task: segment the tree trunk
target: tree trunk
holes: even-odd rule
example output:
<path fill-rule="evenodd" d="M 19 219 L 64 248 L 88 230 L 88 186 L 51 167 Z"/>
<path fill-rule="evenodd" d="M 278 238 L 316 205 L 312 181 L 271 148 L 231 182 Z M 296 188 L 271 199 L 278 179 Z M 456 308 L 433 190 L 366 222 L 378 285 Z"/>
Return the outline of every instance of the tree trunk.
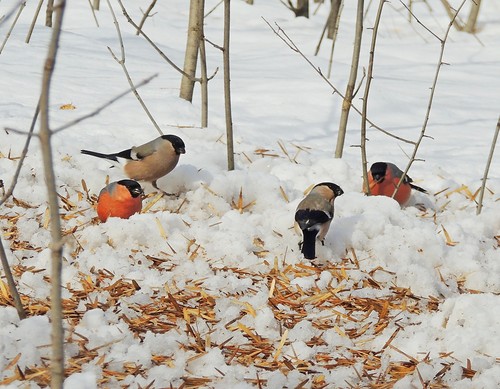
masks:
<path fill-rule="evenodd" d="M 329 60 L 329 64 L 327 76 L 330 79 L 333 62 L 333 58 L 336 40 L 339 26 L 341 13 L 343 5 L 343 0 L 332 0 L 332 7 L 330 15 L 333 15 L 330 20 L 331 24 L 328 26 L 332 27 L 332 35 L 331 37 L 332 41 Z"/>
<path fill-rule="evenodd" d="M 362 37 L 363 29 L 363 18 L 364 0 L 358 0 L 355 39 L 353 50 L 353 56 L 349 80 L 346 90 L 345 96 L 343 101 L 340 121 L 335 156 L 337 159 L 342 157 L 345 140 L 348 118 L 353 96 L 357 75 Z"/>
<path fill-rule="evenodd" d="M 481 0 L 476 0 L 472 2 L 471 8 L 468 19 L 465 26 L 464 30 L 469 33 L 474 33 L 476 29 L 476 25 L 480 7 L 481 3 Z"/>
<path fill-rule="evenodd" d="M 327 38 L 330 39 L 334 39 L 335 34 L 338 29 L 339 22 L 340 10 L 342 4 L 342 0 L 331 0 L 331 11 L 329 16 L 328 25 L 328 29 Z"/>
<path fill-rule="evenodd" d="M 52 27 L 52 17 L 54 5 L 54 0 L 48 0 L 46 11 L 46 16 L 45 25 L 48 27 Z"/>
<path fill-rule="evenodd" d="M 190 0 L 190 6 L 188 30 L 185 58 L 183 71 L 190 77 L 183 75 L 181 82 L 180 93 L 180 97 L 188 101 L 192 102 L 193 92 L 194 88 L 197 62 L 203 21 L 203 8 L 204 0 Z"/>
<path fill-rule="evenodd" d="M 50 221 L 51 241 L 49 246 L 51 251 L 51 317 L 52 329 L 51 338 L 52 342 L 51 371 L 51 389 L 62 389 L 64 380 L 64 335 L 62 309 L 61 284 L 63 239 L 62 238 L 59 208 L 51 144 L 51 132 L 49 124 L 49 92 L 57 54 L 65 5 L 65 0 L 60 0 L 55 8 L 56 22 L 54 26 L 42 77 L 42 89 L 40 99 L 40 125 L 39 136 L 47 189 L 50 214 Z"/>
<path fill-rule="evenodd" d="M 226 122 L 227 155 L 228 165 L 228 170 L 234 170 L 235 166 L 234 159 L 234 151 L 233 132 L 231 103 L 230 84 L 230 54 L 229 50 L 230 36 L 230 0 L 224 0 L 224 22 L 223 55 L 224 81 L 225 112 Z"/>
<path fill-rule="evenodd" d="M 293 9 L 296 16 L 297 17 L 303 16 L 304 17 L 309 18 L 309 0 L 297 0 L 297 7 Z"/>
<path fill-rule="evenodd" d="M 303 16 L 307 18 L 309 18 L 309 0 L 297 0 L 297 6 L 293 6 L 292 0 L 287 0 L 287 4 L 282 0 L 282 3 L 286 5 L 295 15 L 297 17 Z"/>

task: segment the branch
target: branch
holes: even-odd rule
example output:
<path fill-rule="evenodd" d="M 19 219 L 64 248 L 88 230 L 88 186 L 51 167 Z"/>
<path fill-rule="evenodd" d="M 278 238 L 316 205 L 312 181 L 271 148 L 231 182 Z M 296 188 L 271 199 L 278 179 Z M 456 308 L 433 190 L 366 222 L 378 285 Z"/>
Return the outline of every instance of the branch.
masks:
<path fill-rule="evenodd" d="M 481 213 L 485 188 L 489 170 L 493 157 L 494 152 L 500 129 L 500 117 L 499 117 L 491 146 L 489 155 L 483 176 L 481 189 L 478 202 L 477 209 L 477 216 Z"/>
<path fill-rule="evenodd" d="M 26 3 L 26 0 L 18 0 L 16 4 L 14 4 L 10 10 L 4 15 L 0 17 L 0 26 L 8 20 L 10 19 L 10 18 L 15 12 L 17 8 L 17 7 L 21 5 L 21 3 Z"/>
<path fill-rule="evenodd" d="M 339 89 L 334 86 L 323 74 L 319 67 L 316 67 L 300 50 L 296 45 L 288 36 L 284 30 L 276 23 L 275 23 L 278 29 L 276 31 L 266 19 L 262 17 L 265 22 L 278 37 L 293 51 L 299 54 L 320 76 L 333 90 L 335 94 L 336 92 L 343 100 L 346 97 L 341 93 Z M 391 133 L 383 129 L 377 125 L 367 118 L 366 120 L 372 127 L 385 134 L 406 143 L 415 145 L 415 142 L 398 136 Z M 361 117 L 362 113 L 351 101 L 350 105 L 354 111 L 358 113 Z"/>
<path fill-rule="evenodd" d="M 113 9 L 111 5 L 110 0 L 107 0 L 107 3 L 112 15 L 113 20 L 116 28 L 119 40 L 121 52 L 121 59 L 118 59 L 112 50 L 109 46 L 107 47 L 112 56 L 118 64 L 120 64 L 125 74 L 130 86 L 139 102 L 145 111 L 147 115 L 161 136 L 163 133 L 161 129 L 157 123 L 144 102 L 137 91 L 136 87 L 134 85 L 127 68 L 125 64 L 125 53 L 123 41 L 119 25 L 117 20 Z"/>
<path fill-rule="evenodd" d="M 462 31 L 464 27 L 462 22 L 462 24 L 460 24 L 457 20 L 456 21 L 458 12 L 455 11 L 452 7 L 447 0 L 440 0 L 443 5 L 447 13 L 451 20 L 452 24 L 454 24 L 457 29 L 457 30 Z"/>
<path fill-rule="evenodd" d="M 39 0 L 39 2 L 36 9 L 29 29 L 28 32 L 27 36 L 25 40 L 25 43 L 29 43 L 31 38 L 32 33 L 33 31 L 38 17 L 42 6 L 43 4 L 43 0 Z"/>
<path fill-rule="evenodd" d="M 97 19 L 94 7 L 91 2 L 91 0 L 88 0 L 88 3 L 90 7 L 93 17 L 97 27 L 100 27 Z"/>
<path fill-rule="evenodd" d="M 368 98 L 372 79 L 376 42 L 383 6 L 387 0 L 380 0 L 372 33 L 372 37 L 369 56 L 368 74 L 363 97 L 361 128 L 361 156 L 362 162 L 363 184 L 363 191 L 370 196 L 370 187 L 368 183 L 367 161 L 366 148 L 366 118 L 367 114 Z"/>
<path fill-rule="evenodd" d="M 154 7 L 157 1 L 158 0 L 153 0 L 152 3 L 151 3 L 143 14 L 143 16 L 138 26 L 138 31 L 137 29 L 136 35 L 139 35 L 142 29 L 145 22 L 149 16 L 149 14 Z"/>
<path fill-rule="evenodd" d="M 410 15 L 415 19 L 417 23 L 423 27 L 423 28 L 441 42 L 441 38 L 431 30 L 418 19 L 412 11 L 404 2 L 400 0 L 401 4 L 408 10 Z"/>
<path fill-rule="evenodd" d="M 26 1 L 23 1 L 19 3 L 19 8 L 14 20 L 10 28 L 7 33 L 5 38 L 1 46 L 0 47 L 0 55 L 3 50 L 6 44 L 6 43 L 10 36 L 12 31 L 20 16 L 23 10 L 26 5 Z"/>
<path fill-rule="evenodd" d="M 5 202 L 12 194 L 17 184 L 18 179 L 23 164 L 28 152 L 30 142 L 33 135 L 34 128 L 37 120 L 40 109 L 40 102 L 38 102 L 32 121 L 29 132 L 28 132 L 24 147 L 21 154 L 16 170 L 12 179 L 11 185 L 0 201 L 0 206 L 5 203 Z"/>
<path fill-rule="evenodd" d="M 1 236 L 0 237 L 0 258 L 5 274 L 7 281 L 8 286 L 10 293 L 13 298 L 15 307 L 18 313 L 18 315 L 21 320 L 27 317 L 26 311 L 24 310 L 21 299 L 17 290 L 13 275 L 10 268 L 6 254 L 2 241 Z"/>
<path fill-rule="evenodd" d="M 220 0 L 211 10 L 204 15 L 204 18 L 208 17 L 211 13 L 215 11 L 215 9 L 219 7 L 220 5 L 221 4 L 222 4 L 224 0 Z"/>
<path fill-rule="evenodd" d="M 140 31 L 140 33 L 153 47 L 167 63 L 168 63 L 176 70 L 184 76 L 195 82 L 201 82 L 201 78 L 192 77 L 186 73 L 180 68 L 164 54 L 162 50 L 147 36 L 131 18 L 123 5 L 121 0 L 117 0 L 120 6 L 123 14 L 127 20 L 136 30 Z M 218 66 L 212 75 L 212 76 L 207 79 L 210 80 L 216 75 L 218 71 Z"/>
<path fill-rule="evenodd" d="M 429 119 L 435 92 L 441 68 L 444 63 L 443 60 L 445 45 L 451 29 L 457 16 L 467 0 L 463 0 L 456 12 L 454 16 L 449 23 L 444 35 L 441 39 L 435 34 L 431 32 L 441 43 L 441 48 L 436 70 L 433 82 L 423 125 L 418 139 L 414 147 L 413 153 L 411 154 L 409 162 L 400 179 L 393 193 L 392 198 L 395 196 L 415 159 L 420 145 L 424 137 L 426 137 L 425 133 Z M 409 11 L 419 24 L 423 25 L 414 14 Z"/>
<path fill-rule="evenodd" d="M 143 80 L 134 86 L 134 85 L 130 88 L 114 97 L 110 100 L 93 111 L 61 126 L 56 128 L 52 131 L 54 135 L 55 134 L 67 129 L 85 120 L 97 115 L 102 111 L 123 97 L 141 87 L 149 83 L 150 81 L 158 76 L 158 73 L 143 79 Z"/>
<path fill-rule="evenodd" d="M 93 111 L 65 124 L 58 127 L 52 130 L 52 134 L 56 134 L 60 132 L 76 125 L 88 119 L 97 115 L 102 111 L 129 93 L 134 89 L 130 88 L 125 91 L 119 94 Z M 25 131 L 9 127 L 4 127 L 4 131 L 10 131 L 19 134 L 24 135 L 32 133 L 36 119 L 35 118 L 29 133 L 25 132 Z M 158 76 L 158 74 L 154 74 L 135 85 L 136 88 L 142 87 Z M 31 134 L 31 136 L 38 137 L 38 134 Z M 0 202 L 0 206 L 3 202 L 3 198 Z"/>

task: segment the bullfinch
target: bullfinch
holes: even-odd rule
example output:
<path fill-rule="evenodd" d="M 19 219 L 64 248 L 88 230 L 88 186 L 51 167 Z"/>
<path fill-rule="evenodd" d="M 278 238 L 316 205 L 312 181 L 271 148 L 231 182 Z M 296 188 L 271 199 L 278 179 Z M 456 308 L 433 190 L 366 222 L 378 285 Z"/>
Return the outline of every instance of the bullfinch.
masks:
<path fill-rule="evenodd" d="M 295 220 L 302 232 L 303 240 L 300 245 L 302 253 L 306 259 L 315 259 L 315 244 L 316 238 L 321 241 L 323 245 L 325 237 L 329 229 L 334 213 L 334 200 L 345 192 L 336 184 L 329 182 L 324 182 L 314 186 L 304 199 L 298 205 L 295 215 Z"/>
<path fill-rule="evenodd" d="M 368 179 L 370 191 L 372 195 L 380 195 L 392 197 L 403 173 L 395 164 L 387 162 L 377 162 L 372 165 L 368 174 Z M 410 197 L 412 188 L 413 189 L 427 194 L 426 190 L 413 184 L 411 178 L 406 174 L 394 198 L 400 205 L 406 204 Z"/>
<path fill-rule="evenodd" d="M 156 181 L 169 173 L 174 169 L 178 162 L 181 154 L 185 154 L 185 145 L 182 139 L 175 135 L 163 135 L 153 140 L 142 145 L 133 147 L 116 153 L 104 154 L 88 150 L 81 150 L 81 153 L 117 162 L 124 162 L 123 168 L 126 176 L 133 180 L 151 182 L 154 188 L 164 193 L 167 193 L 158 188 Z"/>
<path fill-rule="evenodd" d="M 125 179 L 116 182 L 112 182 L 101 190 L 98 198 L 97 207 L 97 213 L 100 220 L 105 223 L 108 217 L 117 217 L 127 219 L 134 214 L 141 211 L 142 207 L 142 197 L 143 191 L 139 183 L 133 180 Z"/>

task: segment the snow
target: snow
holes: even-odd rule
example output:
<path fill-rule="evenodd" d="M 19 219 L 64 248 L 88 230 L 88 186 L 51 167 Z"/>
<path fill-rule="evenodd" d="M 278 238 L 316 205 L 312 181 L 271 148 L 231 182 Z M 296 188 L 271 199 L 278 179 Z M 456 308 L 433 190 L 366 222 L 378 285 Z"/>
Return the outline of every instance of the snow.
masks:
<path fill-rule="evenodd" d="M 197 87 L 192 104 L 178 98 L 180 77 L 124 19 L 116 2 L 112 2 L 123 35 L 127 67 L 135 83 L 158 72 L 158 77 L 138 90 L 163 132 L 179 135 L 187 146 L 175 171 L 158 181 L 159 187 L 180 196 L 157 198 L 151 185 L 145 183 L 144 212 L 125 220 L 113 218 L 98 224 L 93 204 L 82 187 L 82 179 L 94 197 L 107 182 L 124 178 L 122 172 L 103 161 L 80 154 L 80 149 L 114 152 L 148 141 L 159 135 L 132 93 L 92 117 L 52 137 L 59 194 L 70 202 L 61 206 L 65 236 L 63 283 L 68 388 L 127 387 L 250 387 L 291 388 L 306 383 L 307 387 L 364 387 L 389 381 L 395 388 L 420 387 L 425 383 L 459 388 L 500 388 L 500 316 L 498 312 L 500 285 L 500 181 L 498 155 L 493 156 L 482 213 L 477 216 L 474 196 L 480 185 L 498 116 L 500 81 L 499 4 L 492 0 L 482 0 L 477 36 L 450 31 L 426 134 L 409 175 L 431 194 L 415 193 L 406 209 L 386 197 L 366 197 L 361 193 L 360 116 L 351 111 L 343 159 L 333 158 L 342 101 L 311 67 L 276 36 L 262 18 L 283 28 L 308 58 L 326 74 L 330 49 L 324 41 L 318 56 L 313 54 L 329 9 L 325 4 L 309 19 L 296 17 L 279 2 L 258 1 L 252 6 L 232 0 L 231 75 L 236 171 L 227 172 L 221 51 L 207 44 L 209 74 L 220 69 L 209 85 L 209 128 L 200 128 L 200 93 Z M 5 387 L 46 387 L 50 354 L 50 234 L 40 146 L 34 138 L 12 198 L 0 208 L 2 240 L 29 316 L 21 321 L 6 294 L 6 278 L 0 279 L 0 386 Z M 401 137 L 416 140 L 422 127 L 441 45 L 396 3 L 385 4 L 375 54 L 374 77 L 368 103 L 368 117 L 379 126 Z M 87 2 L 68 2 L 51 92 L 50 117 L 52 129 L 93 111 L 129 87 L 122 69 L 112 58 L 106 46 L 119 53 L 118 37 L 107 4 L 101 1 L 97 28 Z M 28 2 L 0 56 L 2 127 L 28 131 L 39 95 L 42 69 L 51 32 L 39 21 L 28 46 L 24 42 L 37 2 Z M 335 218 L 314 265 L 301 256 L 293 223 L 294 210 L 310 186 L 323 181 L 334 181 L 346 192 L 335 201 Z M 183 63 L 189 6 L 187 1 L 158 2 L 145 24 L 145 31 L 178 66 Z M 349 75 L 356 2 L 345 2 L 330 81 L 342 91 Z M 368 162 L 391 161 L 404 168 L 413 147 L 368 127 Z M 0 131 L 0 177 L 8 189 L 25 140 L 23 133 Z M 430 12 L 424 2 L 415 2 L 414 12 L 436 35 L 443 36 L 449 20 L 439 3 Z M 223 9 L 221 5 L 206 18 L 205 35 L 215 44 L 222 44 Z M 367 15 L 360 64 L 366 68 L 376 7 L 372 5 Z M 125 4 L 135 21 L 142 15 L 138 4 Z M 0 14 L 6 14 L 17 2 L 1 1 Z M 5 37 L 12 19 L 0 23 L 0 36 Z M 59 109 L 64 103 L 76 106 L 74 110 Z M 219 2 L 207 0 L 207 12 Z M 363 86 L 355 102 L 360 109 Z"/>

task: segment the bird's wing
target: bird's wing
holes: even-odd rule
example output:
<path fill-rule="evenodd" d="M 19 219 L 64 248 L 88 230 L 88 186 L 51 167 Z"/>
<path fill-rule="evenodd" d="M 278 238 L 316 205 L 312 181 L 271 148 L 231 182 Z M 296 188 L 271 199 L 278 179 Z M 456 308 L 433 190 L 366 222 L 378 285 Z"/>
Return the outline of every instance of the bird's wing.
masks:
<path fill-rule="evenodd" d="M 333 215 L 331 213 L 320 210 L 302 209 L 298 209 L 295 215 L 295 219 L 301 229 L 302 230 L 309 229 L 315 226 L 319 229 L 319 225 L 327 222 L 332 219 Z"/>
<path fill-rule="evenodd" d="M 393 178 L 394 177 L 400 178 L 403 174 L 403 171 L 398 168 L 395 164 L 391 163 L 387 163 L 388 166 L 391 170 Z M 403 181 L 405 184 L 408 183 L 413 182 L 413 181 L 409 175 L 407 173 Z"/>
<path fill-rule="evenodd" d="M 157 138 L 140 146 L 136 146 L 132 147 L 131 151 L 132 159 L 137 159 L 139 160 L 144 158 L 154 153 L 158 149 L 159 145 L 162 141 L 166 141 L 161 138 Z"/>

